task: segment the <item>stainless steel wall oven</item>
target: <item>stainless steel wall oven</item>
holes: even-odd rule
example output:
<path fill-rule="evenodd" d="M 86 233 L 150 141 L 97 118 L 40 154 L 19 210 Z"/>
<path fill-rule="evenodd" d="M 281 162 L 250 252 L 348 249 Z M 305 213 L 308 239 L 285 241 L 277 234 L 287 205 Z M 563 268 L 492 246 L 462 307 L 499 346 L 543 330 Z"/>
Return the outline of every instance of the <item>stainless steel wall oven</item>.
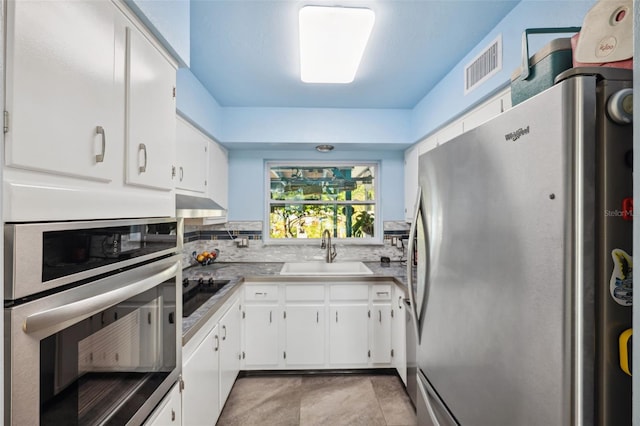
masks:
<path fill-rule="evenodd" d="M 17 224 L 5 224 L 5 424 L 21 425 L 28 424 L 52 425 L 141 424 L 179 377 L 181 370 L 181 302 L 181 261 L 177 252 L 182 246 L 182 226 L 174 219 L 153 219 Z"/>

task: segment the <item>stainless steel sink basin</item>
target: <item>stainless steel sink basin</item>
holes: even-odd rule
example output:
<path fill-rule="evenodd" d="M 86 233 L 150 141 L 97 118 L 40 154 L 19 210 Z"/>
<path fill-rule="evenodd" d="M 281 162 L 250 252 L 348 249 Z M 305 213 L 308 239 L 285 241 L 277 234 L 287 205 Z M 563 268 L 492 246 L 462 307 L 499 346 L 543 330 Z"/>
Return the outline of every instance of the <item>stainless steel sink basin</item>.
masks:
<path fill-rule="evenodd" d="M 369 275 L 373 273 L 368 267 L 361 262 L 337 262 L 333 263 L 319 262 L 285 262 L 280 272 L 281 275 L 309 275 L 313 276 L 334 275 Z"/>

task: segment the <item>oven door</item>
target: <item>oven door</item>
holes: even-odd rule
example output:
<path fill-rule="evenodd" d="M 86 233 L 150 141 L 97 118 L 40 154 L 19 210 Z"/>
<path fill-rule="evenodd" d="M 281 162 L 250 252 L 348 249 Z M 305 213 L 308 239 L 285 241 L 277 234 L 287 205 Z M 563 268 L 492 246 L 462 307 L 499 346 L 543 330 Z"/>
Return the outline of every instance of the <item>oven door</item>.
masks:
<path fill-rule="evenodd" d="M 163 259 L 23 304 L 5 308 L 5 424 L 19 425 L 102 424 L 141 424 L 177 379 L 181 371 L 181 304 L 176 302 L 181 296 L 181 263 L 178 255 Z"/>

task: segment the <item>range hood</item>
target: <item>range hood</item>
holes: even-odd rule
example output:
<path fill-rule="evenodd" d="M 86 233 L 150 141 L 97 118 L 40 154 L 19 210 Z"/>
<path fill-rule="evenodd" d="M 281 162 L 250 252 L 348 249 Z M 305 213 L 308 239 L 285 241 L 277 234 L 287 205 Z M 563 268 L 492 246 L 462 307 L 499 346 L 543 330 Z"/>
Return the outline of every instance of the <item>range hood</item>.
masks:
<path fill-rule="evenodd" d="M 176 217 L 189 219 L 190 218 L 201 218 L 212 219 L 221 222 L 226 221 L 227 211 L 222 207 L 209 198 L 186 195 L 180 194 L 176 194 Z"/>

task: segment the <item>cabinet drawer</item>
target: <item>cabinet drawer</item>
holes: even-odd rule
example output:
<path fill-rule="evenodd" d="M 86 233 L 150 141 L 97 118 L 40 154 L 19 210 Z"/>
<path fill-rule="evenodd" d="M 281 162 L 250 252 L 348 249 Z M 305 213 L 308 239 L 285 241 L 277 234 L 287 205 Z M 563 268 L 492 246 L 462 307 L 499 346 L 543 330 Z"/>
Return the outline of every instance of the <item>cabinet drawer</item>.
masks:
<path fill-rule="evenodd" d="M 299 285 L 286 285 L 285 290 L 285 297 L 287 301 L 324 301 L 324 285 L 314 285 L 303 284 Z"/>
<path fill-rule="evenodd" d="M 372 300 L 391 300 L 391 284 L 377 284 L 372 286 Z"/>
<path fill-rule="evenodd" d="M 352 285 L 347 284 L 343 285 L 332 285 L 330 288 L 330 300 L 368 300 L 368 296 L 369 286 L 366 284 L 354 284 Z"/>
<path fill-rule="evenodd" d="M 278 301 L 278 285 L 246 285 L 245 290 L 245 301 Z"/>

